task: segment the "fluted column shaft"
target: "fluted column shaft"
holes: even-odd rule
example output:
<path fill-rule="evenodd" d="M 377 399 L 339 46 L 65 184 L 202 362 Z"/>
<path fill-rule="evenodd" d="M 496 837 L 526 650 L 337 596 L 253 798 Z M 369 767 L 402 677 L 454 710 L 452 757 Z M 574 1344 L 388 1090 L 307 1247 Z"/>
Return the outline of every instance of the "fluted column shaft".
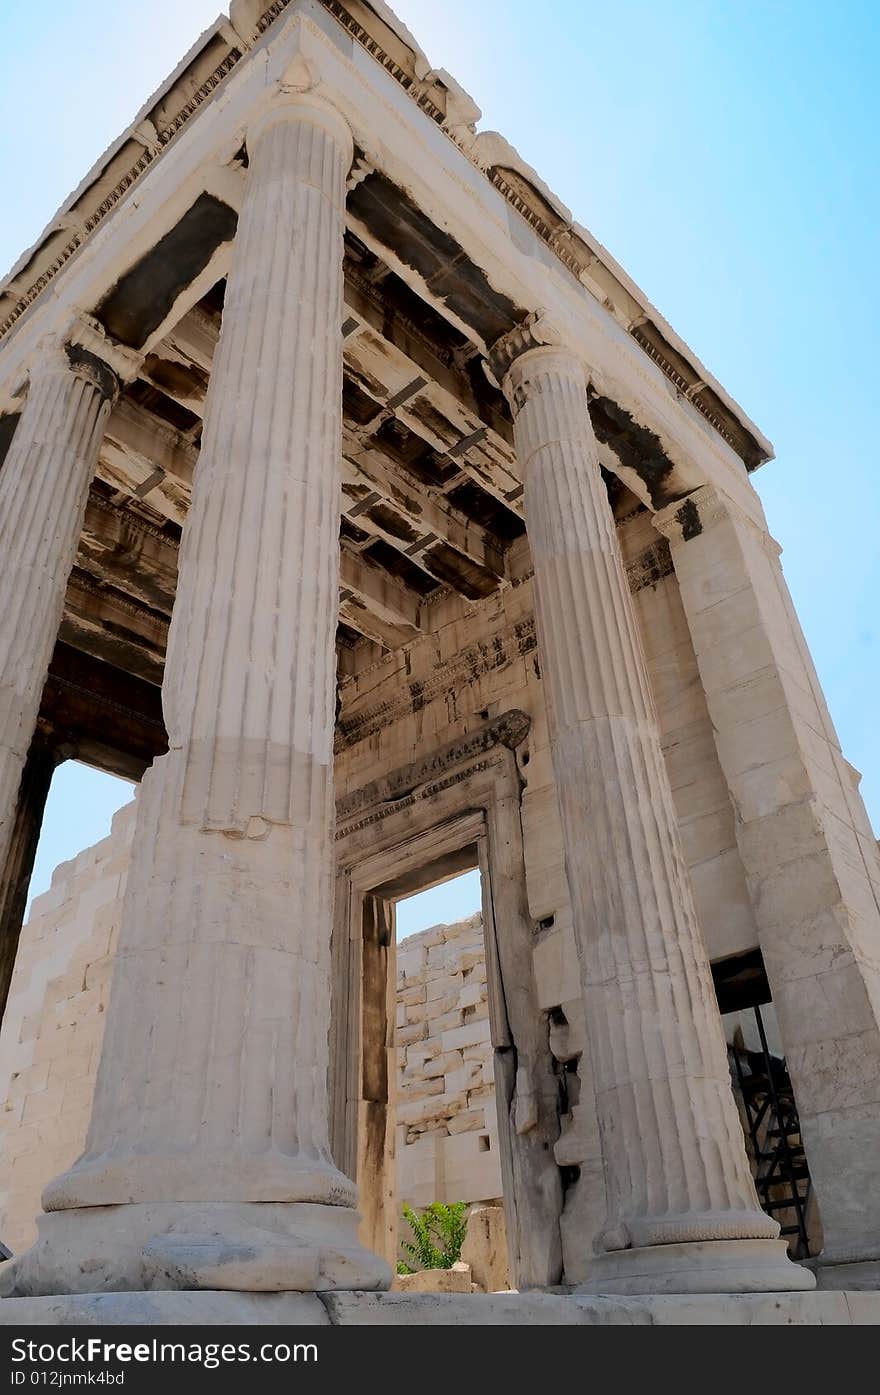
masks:
<path fill-rule="evenodd" d="M 333 744 L 342 402 L 341 320 L 345 183 L 353 148 L 342 119 L 311 100 L 280 103 L 248 139 L 249 171 L 206 406 L 203 442 L 183 544 L 163 692 L 170 750 L 144 778 L 92 1122 L 84 1158 L 45 1192 L 47 1209 L 136 1201 L 332 1202 L 354 1206 L 354 1187 L 331 1164 L 328 1139 L 327 1072 L 332 902 Z"/>
<path fill-rule="evenodd" d="M 35 727 L 41 698 L 62 615 L 66 588 L 76 552 L 105 420 L 117 388 L 117 379 L 107 366 L 79 345 L 52 343 L 46 347 L 31 376 L 27 399 L 0 474 L 0 772 L 0 869 L 6 866 L 14 830 L 19 787 Z"/>
<path fill-rule="evenodd" d="M 505 385 L 514 410 L 516 450 L 524 473 L 525 512 L 534 563 L 536 617 L 546 702 L 582 977 L 606 1177 L 609 1216 L 600 1243 L 605 1252 L 689 1242 L 777 1236 L 779 1226 L 759 1209 L 731 1091 L 719 1017 L 684 862 L 638 631 L 590 423 L 583 367 L 573 355 L 554 346 L 529 349 L 512 362 Z"/>

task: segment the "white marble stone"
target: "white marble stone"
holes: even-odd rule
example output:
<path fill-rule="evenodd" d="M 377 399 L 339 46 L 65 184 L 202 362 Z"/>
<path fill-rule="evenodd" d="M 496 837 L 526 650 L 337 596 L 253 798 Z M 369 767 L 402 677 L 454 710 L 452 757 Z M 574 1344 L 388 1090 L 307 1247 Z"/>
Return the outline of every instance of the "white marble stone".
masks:
<path fill-rule="evenodd" d="M 328 1138 L 327 1067 L 333 860 L 332 738 L 334 721 L 342 371 L 341 342 L 344 196 L 353 143 L 345 123 L 326 105 L 294 94 L 278 102 L 249 134 L 249 175 L 205 415 L 204 438 L 182 555 L 162 693 L 170 746 L 143 781 L 93 1113 L 84 1156 L 44 1190 L 40 1238 L 4 1278 L 20 1294 L 83 1289 L 91 1265 L 107 1287 L 215 1287 L 221 1270 L 229 1287 L 269 1289 L 388 1284 L 389 1267 L 356 1246 L 355 1187 L 331 1163 Z"/>
<path fill-rule="evenodd" d="M 41 696 L 63 612 L 65 592 L 76 553 L 106 417 L 119 389 L 120 376 L 137 361 L 78 319 L 64 335 L 43 344 L 31 375 L 27 397 L 0 475 L 0 555 L 4 561 L 0 589 L 0 867 L 5 865 L 12 834 L 21 777 L 36 724 Z"/>
<path fill-rule="evenodd" d="M 718 491 L 706 487 L 654 517 L 654 524 L 668 537 L 714 729 L 718 753 L 736 813 L 736 833 L 798 1108 L 800 1124 L 824 1235 L 819 1285 L 838 1287 L 880 1286 L 880 1187 L 877 1176 L 880 1121 L 880 857 L 857 787 L 843 757 L 781 570 L 778 548 L 766 529 Z"/>
<path fill-rule="evenodd" d="M 760 1210 L 746 1159 L 705 951 L 696 918 L 637 627 L 587 408 L 584 367 L 541 318 L 513 334 L 493 351 L 514 416 L 515 445 L 524 476 L 525 512 L 534 562 L 536 618 L 591 1052 L 609 1212 L 590 1270 L 592 1291 L 641 1291 L 642 1267 L 658 1247 L 675 1256 L 675 1278 L 665 1276 L 663 1286 L 684 1292 L 706 1289 L 701 1271 L 712 1270 L 712 1242 L 741 1241 L 744 1260 L 728 1284 L 735 1289 L 803 1287 L 813 1282 L 787 1263 L 777 1224 Z"/>
<path fill-rule="evenodd" d="M 231 1325 L 242 1324 L 292 1326 L 589 1326 L 626 1325 L 691 1326 L 880 1325 L 880 1294 L 786 1293 L 646 1296 L 634 1297 L 549 1294 L 419 1294 L 344 1292 L 323 1295 L 291 1294 L 247 1294 L 204 1291 L 187 1293 L 131 1292 L 8 1300 L 0 1306 L 0 1325 L 98 1326 Z"/>

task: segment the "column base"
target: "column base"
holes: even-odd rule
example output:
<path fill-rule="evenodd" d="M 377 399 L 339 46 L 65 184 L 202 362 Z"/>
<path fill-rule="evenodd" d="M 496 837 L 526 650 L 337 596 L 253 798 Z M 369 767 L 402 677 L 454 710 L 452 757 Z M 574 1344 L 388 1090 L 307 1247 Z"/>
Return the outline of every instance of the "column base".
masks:
<path fill-rule="evenodd" d="M 581 1293 L 634 1295 L 653 1294 L 744 1293 L 810 1291 L 816 1286 L 814 1274 L 789 1260 L 785 1242 L 781 1240 L 742 1239 L 668 1244 L 611 1251 L 593 1258 L 590 1263 L 590 1277 L 575 1290 Z"/>
<path fill-rule="evenodd" d="M 389 1288 L 392 1276 L 389 1264 L 360 1245 L 358 1238 L 359 1213 L 351 1208 L 305 1203 L 164 1202 L 73 1209 L 40 1215 L 37 1239 L 31 1249 L 5 1266 L 0 1279 L 0 1292 L 5 1298 L 109 1292 L 171 1290 L 229 1290 L 250 1293 L 290 1291 L 304 1293 L 343 1289 L 373 1290 Z"/>

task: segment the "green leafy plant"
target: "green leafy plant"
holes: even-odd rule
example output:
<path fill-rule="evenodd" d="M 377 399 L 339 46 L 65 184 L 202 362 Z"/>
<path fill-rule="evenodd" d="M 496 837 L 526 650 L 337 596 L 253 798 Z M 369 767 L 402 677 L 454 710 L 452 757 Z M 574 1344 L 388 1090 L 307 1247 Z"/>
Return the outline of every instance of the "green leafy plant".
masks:
<path fill-rule="evenodd" d="M 431 1203 L 420 1215 L 407 1204 L 403 1205 L 403 1213 L 412 1233 L 412 1241 L 401 1241 L 401 1248 L 408 1258 L 397 1263 L 398 1274 L 407 1274 L 426 1269 L 448 1269 L 459 1260 L 466 1233 L 468 1203 L 461 1201 L 448 1204 L 440 1202 Z"/>

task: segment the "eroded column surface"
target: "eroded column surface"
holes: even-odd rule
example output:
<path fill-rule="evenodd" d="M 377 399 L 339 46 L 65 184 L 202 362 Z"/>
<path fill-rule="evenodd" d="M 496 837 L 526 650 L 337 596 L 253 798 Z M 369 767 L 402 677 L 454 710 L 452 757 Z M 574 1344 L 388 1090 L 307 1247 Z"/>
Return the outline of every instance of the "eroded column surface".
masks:
<path fill-rule="evenodd" d="M 520 334 L 495 350 L 499 371 L 513 357 L 503 383 L 514 412 L 516 448 L 524 474 L 526 519 L 534 563 L 538 637 L 595 1081 L 609 1211 L 586 1287 L 594 1291 L 659 1292 L 812 1287 L 813 1277 L 789 1262 L 775 1222 L 759 1209 L 734 1103 L 718 1012 L 684 862 L 638 633 L 588 414 L 584 368 L 571 353 L 553 346 L 517 348 L 530 339 Z"/>
<path fill-rule="evenodd" d="M 388 1266 L 358 1246 L 355 1186 L 332 1165 L 328 1139 L 327 1075 L 332 903 L 333 741 L 341 453 L 343 219 L 352 140 L 341 117 L 311 99 L 280 100 L 248 137 L 249 172 L 206 407 L 204 437 L 182 549 L 163 693 L 170 749 L 144 777 L 91 1127 L 84 1156 L 44 1192 L 40 1241 L 18 1267 L 18 1292 L 148 1287 L 302 1290 L 388 1286 Z"/>
<path fill-rule="evenodd" d="M 12 850 L 20 784 L 36 724 L 41 697 L 62 616 L 65 593 L 82 528 L 89 487 L 94 474 L 106 416 L 118 390 L 118 377 L 95 351 L 114 353 L 112 347 L 86 325 L 77 325 L 67 340 L 44 344 L 31 376 L 27 398 L 0 473 L 0 786 L 0 869 L 6 868 Z"/>
<path fill-rule="evenodd" d="M 819 1284 L 844 1288 L 880 1286 L 880 859 L 854 772 L 844 758 L 780 567 L 779 548 L 765 528 L 758 503 L 754 520 L 713 488 L 706 487 L 654 517 L 655 525 L 668 537 L 714 730 L 718 754 L 734 803 L 738 844 L 753 901 L 763 955 L 798 1106 L 801 1129 L 824 1232 Z"/>

